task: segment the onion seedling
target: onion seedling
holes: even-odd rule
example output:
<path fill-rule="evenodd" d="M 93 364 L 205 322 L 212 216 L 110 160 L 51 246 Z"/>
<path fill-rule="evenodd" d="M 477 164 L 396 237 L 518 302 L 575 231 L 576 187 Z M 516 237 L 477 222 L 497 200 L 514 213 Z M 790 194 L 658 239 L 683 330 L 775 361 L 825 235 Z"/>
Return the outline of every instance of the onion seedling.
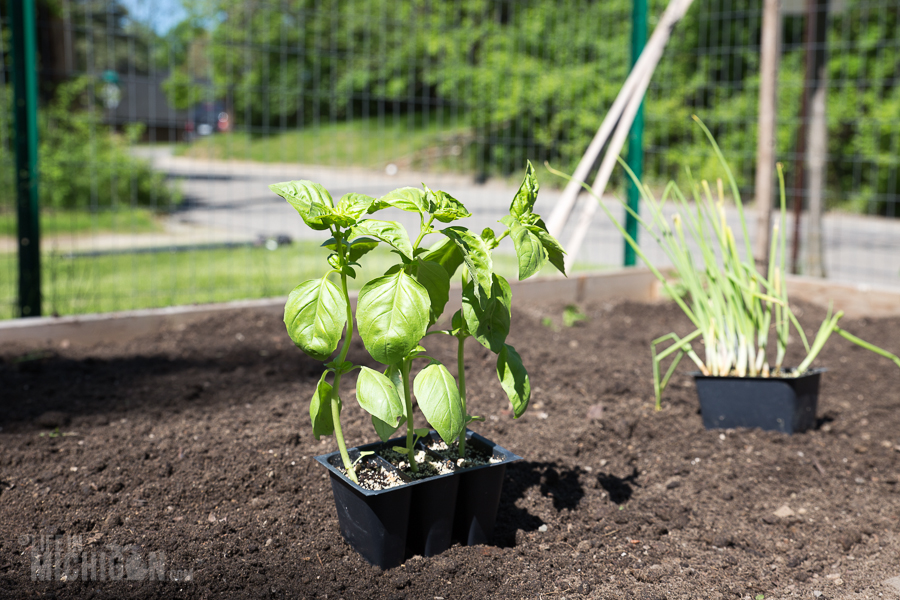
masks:
<path fill-rule="evenodd" d="M 780 219 L 775 226 L 766 273 L 759 272 L 753 258 L 741 199 L 736 181 L 719 147 L 707 127 L 695 116 L 695 120 L 708 138 L 725 173 L 736 206 L 744 241 L 743 257 L 733 231 L 726 221 L 724 184 L 719 178 L 714 194 L 708 181 L 695 182 L 687 168 L 692 204 L 675 182 L 669 182 L 658 200 L 648 185 L 642 184 L 624 162 L 619 160 L 640 192 L 650 215 L 645 219 L 623 202 L 625 209 L 661 247 L 673 266 L 678 286 L 651 263 L 640 247 L 587 185 L 582 184 L 597 200 L 603 211 L 694 325 L 695 330 L 682 338 L 672 332 L 650 342 L 656 409 L 661 409 L 661 395 L 683 356 L 687 355 L 705 376 L 796 377 L 806 372 L 833 332 L 900 365 L 900 358 L 841 329 L 837 324 L 843 313 L 829 311 L 811 345 L 789 305 L 785 275 L 785 192 L 782 166 L 778 165 L 780 188 Z M 783 364 L 792 325 L 808 353 L 796 369 L 786 369 Z M 770 362 L 769 339 L 773 332 L 775 345 L 774 361 Z M 692 346 L 699 338 L 703 340 L 703 359 Z M 669 220 L 665 213 L 667 201 L 674 205 L 676 212 Z M 662 377 L 660 365 L 669 357 L 674 358 Z M 567 175 L 551 168 L 551 172 L 571 180 Z M 670 344 L 658 353 L 657 347 L 666 343 Z"/>

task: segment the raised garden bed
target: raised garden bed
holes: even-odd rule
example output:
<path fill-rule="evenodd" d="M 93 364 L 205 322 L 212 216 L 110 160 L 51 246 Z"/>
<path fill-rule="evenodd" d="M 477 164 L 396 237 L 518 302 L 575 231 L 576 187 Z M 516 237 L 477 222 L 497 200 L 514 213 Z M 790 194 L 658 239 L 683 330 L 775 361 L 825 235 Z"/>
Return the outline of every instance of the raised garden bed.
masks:
<path fill-rule="evenodd" d="M 510 342 L 518 347 L 533 379 L 532 410 L 512 421 L 488 351 L 471 341 L 472 371 L 466 375 L 470 398 L 488 420 L 470 427 L 526 459 L 507 467 L 493 546 L 461 546 L 384 571 L 369 565 L 341 539 L 327 473 L 312 457 L 337 449 L 332 437 L 317 443 L 308 429 L 308 404 L 322 366 L 300 354 L 285 335 L 280 316 L 264 310 L 217 316 L 179 330 L 163 330 L 131 341 L 90 347 L 5 345 L 0 352 L 0 597 L 115 598 L 276 597 L 333 598 L 538 597 L 565 598 L 811 598 L 817 590 L 826 598 L 894 598 L 899 592 L 881 582 L 900 573 L 900 371 L 840 338 L 832 340 L 815 364 L 829 369 L 822 377 L 816 429 L 793 436 L 755 430 L 704 430 L 688 364 L 669 383 L 660 413 L 654 412 L 648 343 L 661 332 L 688 333 L 689 324 L 674 305 L 594 304 L 581 307 L 589 321 L 572 328 L 562 327 L 563 304 L 523 305 L 515 312 Z M 874 343 L 895 348 L 900 335 L 900 317 L 844 321 L 845 326 Z M 43 561 L 58 541 L 62 556 L 78 542 L 78 558 L 96 559 L 98 568 L 65 581 Z M 375 441 L 368 416 L 349 402 L 343 416 L 346 435 L 361 442 Z M 137 581 L 99 581 L 101 551 L 107 562 L 118 552 L 125 564 L 113 563 L 113 575 L 135 573 Z M 801 321 L 810 329 L 823 321 L 823 309 L 801 304 Z M 452 365 L 455 340 L 434 344 L 436 357 Z M 351 360 L 365 362 L 355 340 Z M 545 316 L 554 320 L 555 331 L 541 324 Z"/>

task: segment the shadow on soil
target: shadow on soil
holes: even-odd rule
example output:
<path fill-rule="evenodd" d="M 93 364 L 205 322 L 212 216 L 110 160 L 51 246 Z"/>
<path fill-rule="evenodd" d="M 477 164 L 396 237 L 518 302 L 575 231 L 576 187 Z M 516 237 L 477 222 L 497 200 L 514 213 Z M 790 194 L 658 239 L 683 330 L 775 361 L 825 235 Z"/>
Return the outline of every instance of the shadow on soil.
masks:
<path fill-rule="evenodd" d="M 512 547 L 516 545 L 516 533 L 519 529 L 526 533 L 536 531 L 544 522 L 541 518 L 516 505 L 518 501 L 528 497 L 528 491 L 536 489 L 538 494 L 552 499 L 554 509 L 558 512 L 565 510 L 572 511 L 578 509 L 585 494 L 584 483 L 595 479 L 599 487 L 606 491 L 612 504 L 622 505 L 630 500 L 636 487 L 640 487 L 638 481 L 639 474 L 636 468 L 623 478 L 604 471 L 593 475 L 580 467 L 564 467 L 555 462 L 539 462 L 523 461 L 510 465 L 507 469 L 506 479 L 502 493 L 494 535 L 494 544 L 499 547 Z"/>
<path fill-rule="evenodd" d="M 608 493 L 610 501 L 618 505 L 623 504 L 632 498 L 633 490 L 632 485 L 639 487 L 637 483 L 638 473 L 637 468 L 633 468 L 632 473 L 625 477 L 619 477 L 612 474 L 603 473 L 599 473 L 597 477 L 598 482 L 603 489 Z"/>
<path fill-rule="evenodd" d="M 581 467 L 572 468 L 562 467 L 556 462 L 541 462 L 523 461 L 510 465 L 507 469 L 506 481 L 503 488 L 494 535 L 494 543 L 500 547 L 511 547 L 515 545 L 516 532 L 521 529 L 525 532 L 535 531 L 545 522 L 539 517 L 532 514 L 526 509 L 516 506 L 516 502 L 527 497 L 529 491 L 537 486 L 539 495 L 552 497 L 554 509 L 560 511 L 564 509 L 575 510 L 585 495 L 584 488 L 579 480 L 582 475 L 588 475 Z"/>
<path fill-rule="evenodd" d="M 39 351 L 20 356 L 0 356 L 0 387 L 3 391 L 0 406 L 0 422 L 5 433 L 61 428 L 78 424 L 79 420 L 106 420 L 134 412 L 152 414 L 175 413 L 197 406 L 212 406 L 236 401 L 228 389 L 241 385 L 242 373 L 253 372 L 264 374 L 268 384 L 278 385 L 306 381 L 315 382 L 322 370 L 321 364 L 301 356 L 292 349 L 262 357 L 258 348 L 246 347 L 226 352 L 220 357 L 175 358 L 163 355 L 139 355 L 121 358 L 105 359 L 91 357 L 76 359 L 60 356 L 52 351 Z"/>

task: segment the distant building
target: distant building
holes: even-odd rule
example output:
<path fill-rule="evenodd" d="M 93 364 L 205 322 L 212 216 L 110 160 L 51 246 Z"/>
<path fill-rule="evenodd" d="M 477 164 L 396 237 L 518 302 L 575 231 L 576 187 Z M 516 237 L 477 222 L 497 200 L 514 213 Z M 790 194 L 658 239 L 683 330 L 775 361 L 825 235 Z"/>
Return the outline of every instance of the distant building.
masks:
<path fill-rule="evenodd" d="M 162 84 L 168 74 L 148 75 L 120 75 L 118 83 L 120 96 L 114 109 L 109 110 L 103 121 L 119 127 L 132 123 L 143 123 L 146 127 L 144 137 L 145 141 L 162 142 L 184 141 L 190 119 L 189 111 L 172 108 L 162 88 Z"/>

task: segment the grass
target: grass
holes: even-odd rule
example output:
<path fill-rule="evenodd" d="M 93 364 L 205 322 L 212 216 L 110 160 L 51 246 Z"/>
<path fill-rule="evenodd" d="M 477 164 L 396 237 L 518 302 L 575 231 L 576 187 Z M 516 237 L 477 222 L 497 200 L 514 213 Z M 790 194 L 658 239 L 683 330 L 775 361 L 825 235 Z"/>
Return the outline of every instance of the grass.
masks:
<path fill-rule="evenodd" d="M 372 118 L 322 124 L 289 131 L 258 131 L 253 133 L 235 132 L 213 135 L 176 147 L 175 155 L 206 159 L 236 159 L 263 162 L 277 162 L 350 166 L 383 169 L 390 162 L 402 168 L 427 166 L 432 169 L 462 168 L 465 160 L 462 156 L 462 150 L 471 136 L 463 118 L 454 118 L 446 113 L 432 113 L 426 121 L 421 115 L 387 116 L 382 120 Z"/>
<path fill-rule="evenodd" d="M 399 169 L 438 172 L 453 172 L 472 175 L 476 169 L 471 155 L 474 138 L 465 116 L 453 117 L 446 113 L 438 115 L 433 112 L 425 125 L 421 115 L 410 117 L 387 115 L 383 121 L 373 118 L 321 124 L 303 129 L 260 131 L 254 133 L 232 132 L 212 135 L 187 143 L 177 144 L 174 155 L 207 160 L 245 160 L 264 163 L 296 163 L 381 170 L 393 162 Z M 541 160 L 532 159 L 541 185 L 547 188 L 563 188 L 566 181 L 550 174 Z M 491 176 L 502 179 L 512 186 L 518 186 L 524 174 L 525 162 L 511 173 L 501 174 L 495 165 L 489 168 Z"/>
<path fill-rule="evenodd" d="M 69 315 L 283 296 L 304 280 L 321 276 L 327 251 L 314 242 L 302 242 L 272 250 L 250 246 L 226 249 L 194 250 L 187 252 L 142 253 L 70 257 L 45 252 L 42 259 L 43 315 Z M 17 270 L 16 253 L 0 254 L 0 320 L 15 317 Z M 383 273 L 396 259 L 390 252 L 377 250 L 366 256 L 366 265 L 350 283 L 351 289 L 359 289 L 366 281 Z M 496 254 L 495 271 L 511 280 L 516 279 L 517 262 L 514 255 Z M 597 269 L 597 265 L 576 265 L 576 270 Z M 555 270 L 549 265 L 544 275 L 550 275 Z"/>
<path fill-rule="evenodd" d="M 42 236 L 50 236 L 91 232 L 147 233 L 163 230 L 153 211 L 141 208 L 126 208 L 117 210 L 105 210 L 94 212 L 87 210 L 46 210 L 41 212 L 40 226 Z M 12 211 L 0 211 L 0 236 L 16 236 L 17 214 Z"/>

